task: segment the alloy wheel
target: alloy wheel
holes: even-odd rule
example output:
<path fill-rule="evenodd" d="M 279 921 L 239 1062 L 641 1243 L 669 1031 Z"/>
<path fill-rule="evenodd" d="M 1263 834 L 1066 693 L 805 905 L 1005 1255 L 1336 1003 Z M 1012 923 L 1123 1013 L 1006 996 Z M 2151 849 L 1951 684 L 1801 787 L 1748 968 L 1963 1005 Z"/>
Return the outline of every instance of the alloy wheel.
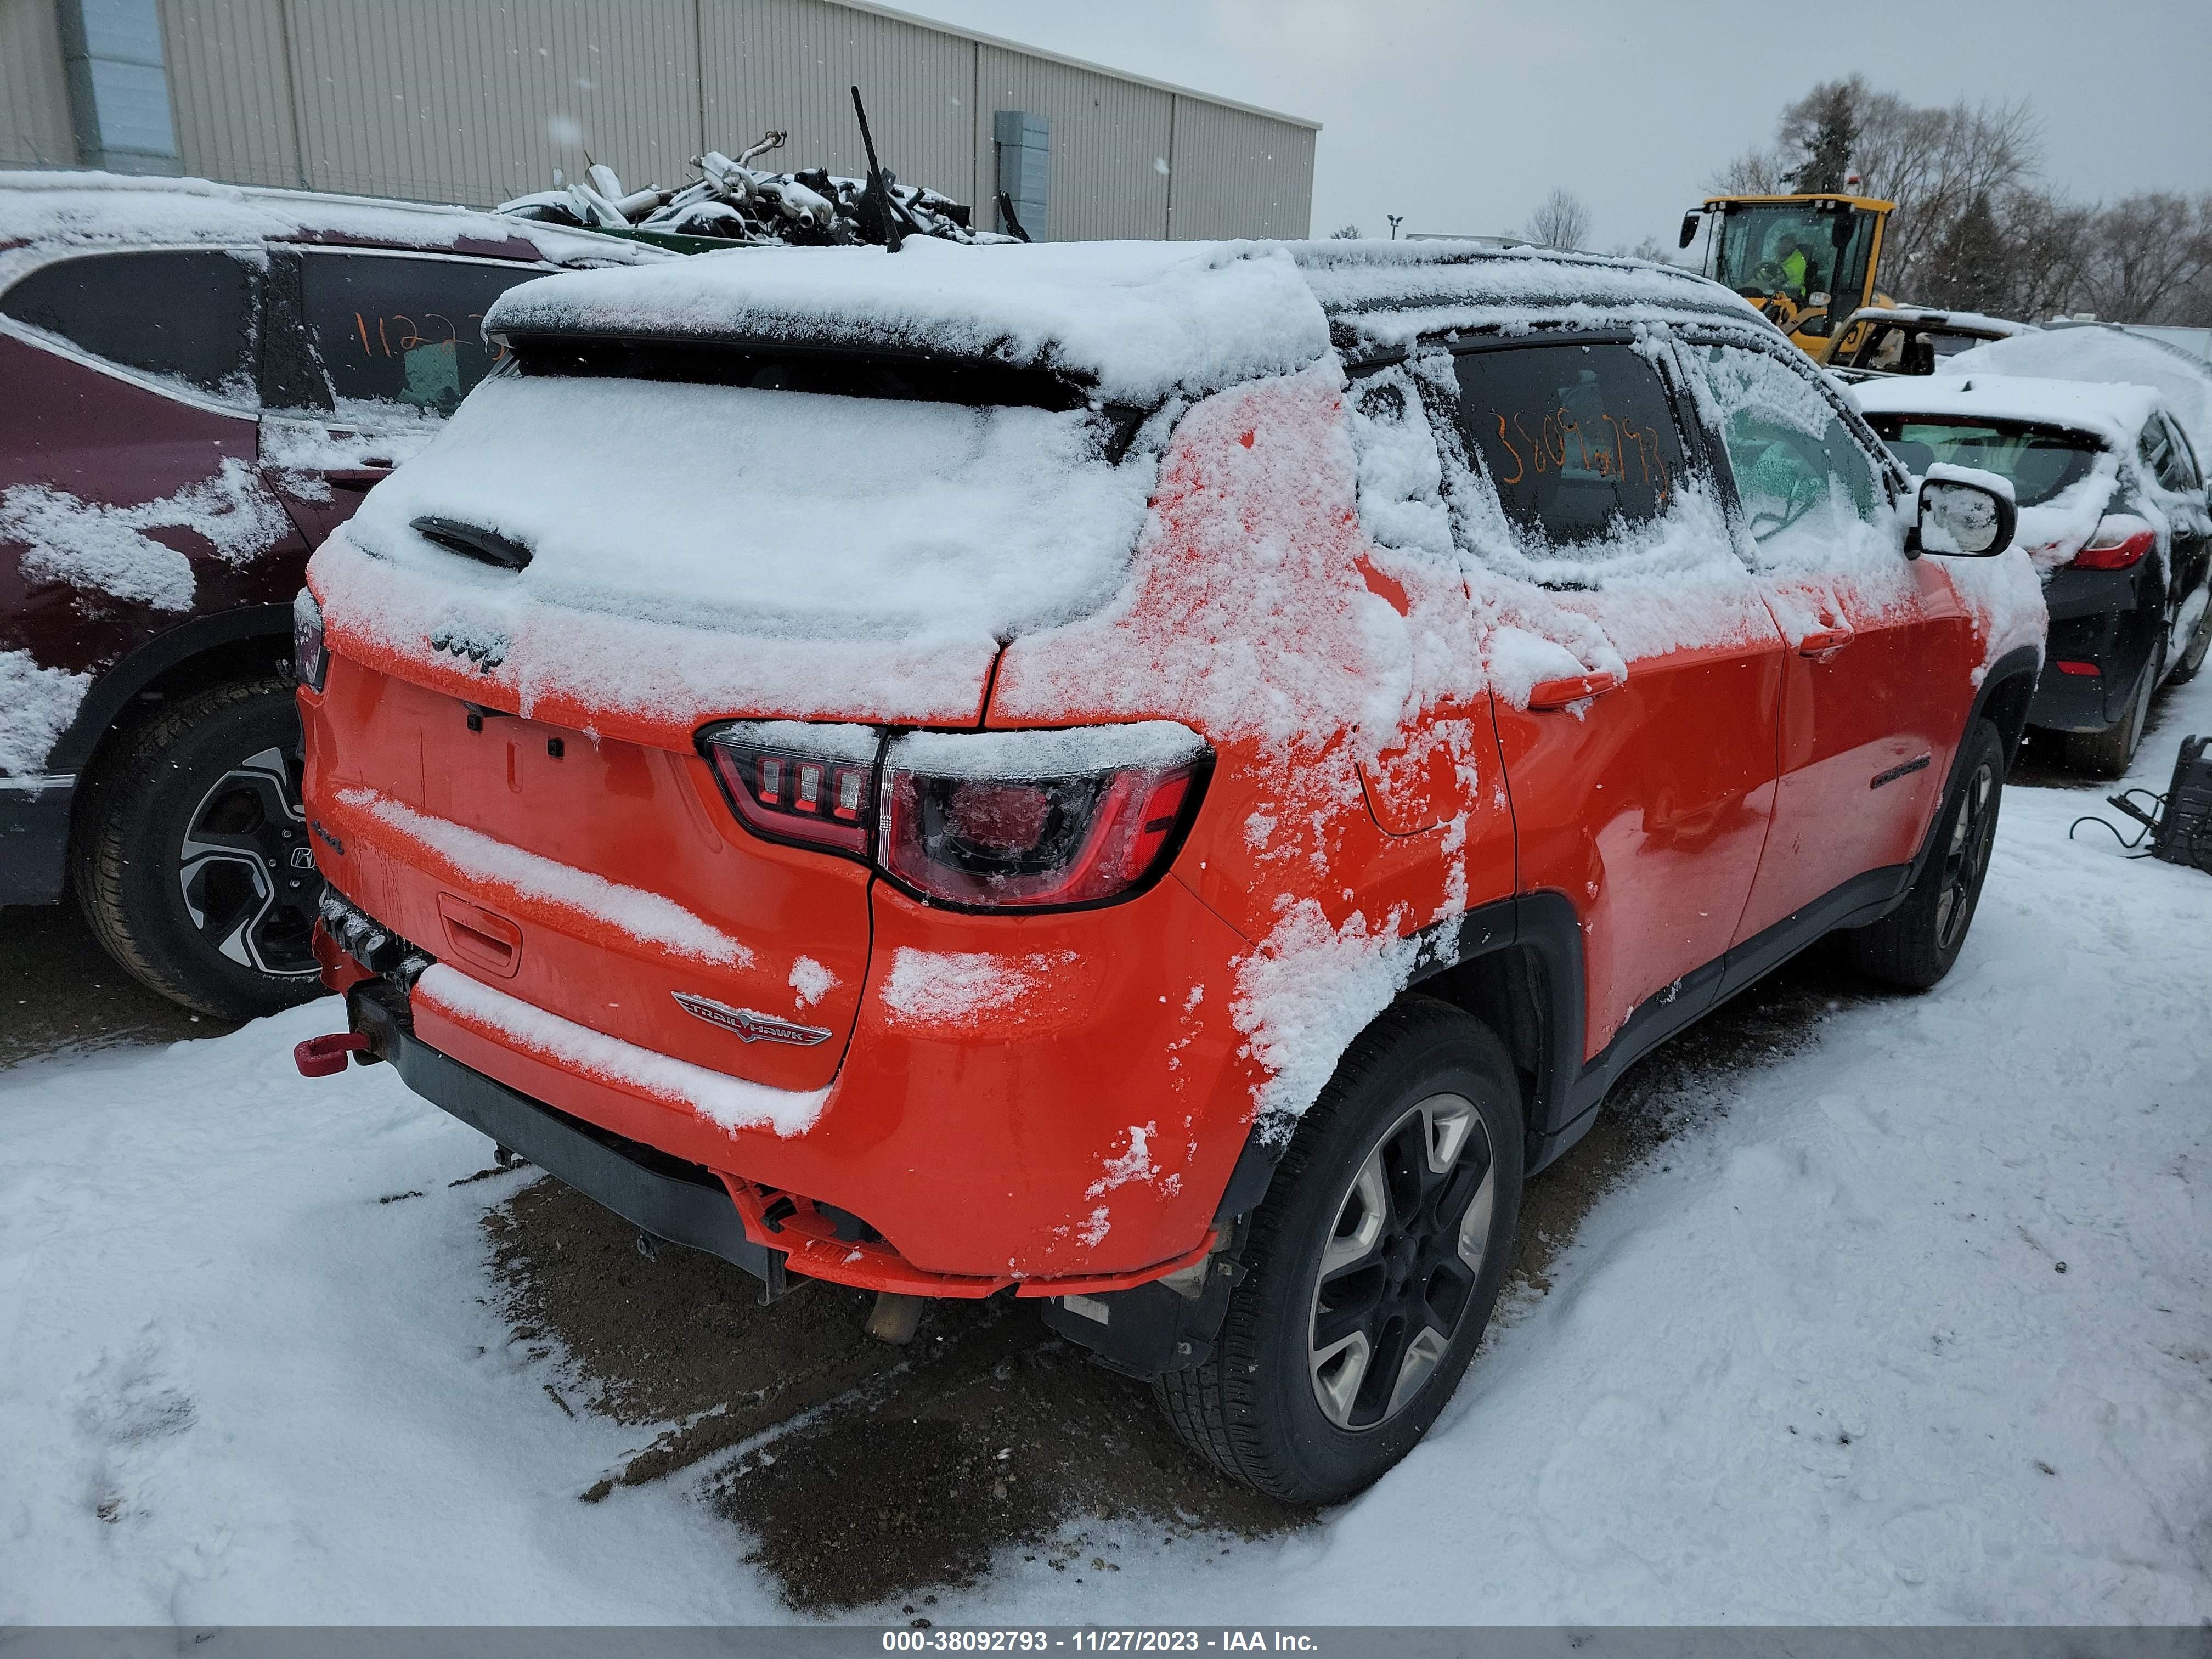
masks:
<path fill-rule="evenodd" d="M 1442 1361 L 1470 1303 L 1489 1243 L 1495 1192 L 1492 1148 L 1474 1103 L 1458 1095 L 1438 1093 L 1408 1109 L 1376 1140 L 1340 1200 L 1317 1271 L 1310 1315 L 1309 1367 L 1316 1401 L 1327 1419 L 1340 1428 L 1359 1432 L 1380 1427 L 1409 1406 Z"/>
<path fill-rule="evenodd" d="M 1939 949 L 1949 951 L 1965 929 L 1993 835 L 1995 819 L 1990 807 L 1996 787 L 1996 769 L 1985 761 L 1968 777 L 1956 808 L 1950 834 L 1944 846 L 1942 884 L 1936 905 L 1936 930 Z"/>
<path fill-rule="evenodd" d="M 188 817 L 179 854 L 176 874 L 188 917 L 211 949 L 248 969 L 278 978 L 304 978 L 318 972 L 310 940 L 324 882 L 317 871 L 301 807 L 299 761 L 272 746 L 240 761 L 216 781 Z"/>

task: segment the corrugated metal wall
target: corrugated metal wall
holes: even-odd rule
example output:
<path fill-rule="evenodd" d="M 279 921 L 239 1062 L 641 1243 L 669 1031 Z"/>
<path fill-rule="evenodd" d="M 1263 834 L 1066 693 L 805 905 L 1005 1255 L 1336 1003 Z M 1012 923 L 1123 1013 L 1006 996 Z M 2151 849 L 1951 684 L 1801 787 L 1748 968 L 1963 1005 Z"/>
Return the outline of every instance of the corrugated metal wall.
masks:
<path fill-rule="evenodd" d="M 73 165 L 76 159 L 76 143 L 70 118 L 54 0 L 0 0 L 0 165 Z"/>
<path fill-rule="evenodd" d="M 1167 234 L 1175 238 L 1303 237 L 1310 234 L 1315 131 L 1188 96 L 1176 95 L 1175 117 L 1176 161 Z"/>
<path fill-rule="evenodd" d="M 996 109 L 1018 109 L 1044 115 L 1050 120 L 1050 229 L 1053 240 L 1157 237 L 1165 234 L 1170 143 L 1170 117 L 1173 94 L 1140 83 L 1113 79 L 1054 61 L 979 44 L 975 199 L 980 209 L 990 204 L 996 188 L 990 116 Z M 994 222 L 987 211 L 980 220 L 987 228 Z"/>
<path fill-rule="evenodd" d="M 161 22 L 179 145 L 186 172 L 235 183 L 296 189 L 304 183 L 282 0 L 161 0 Z"/>
<path fill-rule="evenodd" d="M 860 86 L 879 158 L 902 183 L 924 185 L 966 201 L 975 164 L 972 124 L 967 118 L 974 99 L 974 43 L 901 21 L 816 0 L 701 0 L 704 125 L 708 143 L 732 155 L 772 127 L 789 132 L 788 143 L 761 164 L 785 167 L 826 167 L 833 173 L 854 176 L 865 172 L 866 159 L 848 88 Z"/>
<path fill-rule="evenodd" d="M 1049 231 L 1053 239 L 1300 235 L 1308 234 L 1315 133 L 1302 125 L 832 0 L 159 0 L 173 105 L 185 172 L 234 182 L 488 204 L 550 185 L 555 167 L 579 178 L 587 151 L 634 187 L 684 182 L 690 158 L 709 145 L 733 154 L 773 126 L 791 135 L 771 164 L 859 173 L 866 164 L 848 88 L 861 86 L 881 158 L 904 183 L 926 185 L 973 204 L 988 228 L 996 181 L 991 118 L 1000 109 L 1023 109 L 1050 121 Z M 72 165 L 76 158 L 52 0 L 0 0 L 0 164 Z"/>
<path fill-rule="evenodd" d="M 556 165 L 579 177 L 586 149 L 632 185 L 684 177 L 699 135 L 696 12 L 692 0 L 512 0 L 426 6 L 416 0 L 287 0 L 307 182 L 311 188 L 489 204 L 550 184 Z"/>

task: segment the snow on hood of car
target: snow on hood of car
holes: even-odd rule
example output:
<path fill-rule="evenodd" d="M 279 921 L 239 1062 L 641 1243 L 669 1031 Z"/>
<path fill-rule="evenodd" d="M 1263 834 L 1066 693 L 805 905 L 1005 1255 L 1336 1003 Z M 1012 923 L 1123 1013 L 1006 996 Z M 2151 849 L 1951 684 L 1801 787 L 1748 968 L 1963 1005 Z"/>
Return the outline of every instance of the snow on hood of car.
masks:
<path fill-rule="evenodd" d="M 2197 363 L 2179 350 L 2116 328 L 2081 326 L 2043 330 L 1978 346 L 1948 359 L 1946 368 L 1953 374 L 1999 374 L 2084 382 L 2130 384 L 2154 389 L 2186 434 L 2202 465 L 2212 465 L 2212 365 Z"/>
<path fill-rule="evenodd" d="M 61 249 L 92 250 L 200 243 L 233 244 L 326 236 L 414 247 L 517 252 L 527 247 L 549 262 L 583 261 L 621 264 L 672 262 L 680 257 L 633 241 L 525 222 L 465 208 L 226 185 L 197 178 L 155 179 L 89 171 L 41 172 L 0 172 L 0 281 Z"/>
<path fill-rule="evenodd" d="M 915 237 L 896 256 L 881 248 L 751 248 L 716 252 L 648 270 L 568 273 L 512 289 L 487 313 L 487 334 L 549 333 L 808 342 L 932 354 L 1062 372 L 1091 387 L 1103 401 L 1152 405 L 1176 390 L 1194 393 L 1306 365 L 1329 349 L 1325 319 L 1287 252 L 1277 244 L 1109 242 L 966 247 Z"/>
<path fill-rule="evenodd" d="M 1996 337 L 2008 337 L 2037 331 L 2034 325 L 1966 310 L 1902 305 L 1863 307 L 1850 314 L 1847 323 L 1892 324 L 1952 329 L 1961 332 L 1979 331 Z"/>
<path fill-rule="evenodd" d="M 1950 359 L 1950 373 L 1924 377 L 1901 376 L 1867 382 L 1851 388 L 1851 395 L 1863 413 L 1927 415 L 2048 425 L 2092 434 L 2116 450 L 2130 448 L 2160 398 L 2158 392 L 2142 385 L 2099 384 L 2074 380 L 1985 372 L 1959 372 L 1958 366 L 1977 349 Z"/>
<path fill-rule="evenodd" d="M 711 713 L 970 722 L 1001 640 L 1093 609 L 1115 592 L 1143 524 L 1157 459 L 1141 445 L 1115 465 L 1102 454 L 1098 419 L 1088 411 L 962 405 L 677 383 L 502 376 L 486 380 L 461 406 L 438 441 L 397 470 L 317 556 L 311 571 L 336 639 L 364 637 L 405 659 L 437 658 L 436 641 L 474 642 L 487 680 L 532 708 L 552 692 L 586 712 L 686 724 Z M 495 531 L 532 550 L 520 573 L 480 564 L 428 541 L 410 526 L 429 515 Z"/>

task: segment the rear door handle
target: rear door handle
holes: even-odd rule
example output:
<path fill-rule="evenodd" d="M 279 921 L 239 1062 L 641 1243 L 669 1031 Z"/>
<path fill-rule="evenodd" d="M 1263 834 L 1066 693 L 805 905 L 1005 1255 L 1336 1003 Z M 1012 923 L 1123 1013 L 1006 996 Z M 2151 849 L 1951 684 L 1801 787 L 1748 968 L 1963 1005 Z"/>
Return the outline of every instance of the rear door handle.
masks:
<path fill-rule="evenodd" d="M 1531 710 L 1556 710 L 1618 690 L 1626 684 L 1626 675 L 1607 671 L 1537 683 L 1530 690 L 1528 706 Z"/>
<path fill-rule="evenodd" d="M 1854 630 L 1846 626 L 1815 630 L 1806 635 L 1797 647 L 1799 655 L 1824 661 L 1850 644 L 1856 637 Z"/>

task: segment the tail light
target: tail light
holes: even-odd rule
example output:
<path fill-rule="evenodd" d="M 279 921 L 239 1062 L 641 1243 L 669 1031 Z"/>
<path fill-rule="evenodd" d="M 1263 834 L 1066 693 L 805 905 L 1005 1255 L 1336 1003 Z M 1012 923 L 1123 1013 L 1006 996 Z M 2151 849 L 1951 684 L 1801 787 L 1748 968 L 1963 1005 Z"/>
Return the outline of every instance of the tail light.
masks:
<path fill-rule="evenodd" d="M 1211 756 L 1194 732 L 1170 721 L 1054 732 L 908 735 L 892 743 L 885 758 L 876 861 L 896 881 L 924 898 L 968 908 L 1034 909 L 1095 905 L 1132 895 L 1165 868 L 1196 810 Z"/>
<path fill-rule="evenodd" d="M 858 726 L 817 726 L 790 721 L 745 722 L 723 728 L 708 738 L 707 753 L 733 810 L 748 828 L 767 838 L 825 848 L 866 858 L 874 813 L 876 760 L 881 737 L 873 728 Z"/>
<path fill-rule="evenodd" d="M 298 683 L 313 690 L 321 691 L 327 669 L 323 616 L 319 603 L 311 591 L 303 586 L 295 598 L 294 610 L 294 637 L 295 672 Z"/>
<path fill-rule="evenodd" d="M 2086 546 L 2070 561 L 2074 568 L 2114 570 L 2129 568 L 2139 562 L 2155 545 L 2155 531 L 2148 522 L 2132 514 L 2111 514 L 2104 518 Z"/>
<path fill-rule="evenodd" d="M 2059 659 L 2053 665 L 2063 674 L 2077 677 L 2101 677 L 2101 667 L 2094 661 Z"/>

